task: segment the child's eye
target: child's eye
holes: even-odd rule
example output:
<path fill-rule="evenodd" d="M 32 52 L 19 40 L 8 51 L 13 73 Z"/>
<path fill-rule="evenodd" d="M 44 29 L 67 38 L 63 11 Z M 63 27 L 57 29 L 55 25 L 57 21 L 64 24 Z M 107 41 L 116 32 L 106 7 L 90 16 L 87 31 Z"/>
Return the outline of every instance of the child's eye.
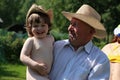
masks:
<path fill-rule="evenodd" d="M 47 25 L 42 25 L 40 26 L 45 27 Z"/>
<path fill-rule="evenodd" d="M 43 24 L 40 26 L 44 27 L 48 25 L 47 24 Z"/>

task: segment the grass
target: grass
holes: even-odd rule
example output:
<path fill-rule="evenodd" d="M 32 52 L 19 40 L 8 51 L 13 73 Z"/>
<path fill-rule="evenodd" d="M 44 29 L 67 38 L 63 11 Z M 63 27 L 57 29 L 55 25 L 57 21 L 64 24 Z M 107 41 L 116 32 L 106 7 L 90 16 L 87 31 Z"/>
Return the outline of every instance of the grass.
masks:
<path fill-rule="evenodd" d="M 26 73 L 26 66 L 17 64 L 0 64 L 0 80 L 27 80 L 25 79 Z"/>

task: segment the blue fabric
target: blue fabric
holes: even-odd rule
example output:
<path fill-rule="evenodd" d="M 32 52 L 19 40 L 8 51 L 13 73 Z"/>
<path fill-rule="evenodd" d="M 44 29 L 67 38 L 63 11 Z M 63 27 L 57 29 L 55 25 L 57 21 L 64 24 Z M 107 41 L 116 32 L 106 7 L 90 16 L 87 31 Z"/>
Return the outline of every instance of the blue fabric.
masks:
<path fill-rule="evenodd" d="M 63 41 L 58 41 L 55 43 L 54 50 L 54 61 L 52 69 L 50 75 L 50 80 L 109 80 L 110 70 L 110 66 L 109 61 L 107 57 L 100 49 L 93 45 L 92 41 L 88 42 L 85 46 L 80 47 L 76 52 L 70 44 L 68 40 L 61 40 Z"/>

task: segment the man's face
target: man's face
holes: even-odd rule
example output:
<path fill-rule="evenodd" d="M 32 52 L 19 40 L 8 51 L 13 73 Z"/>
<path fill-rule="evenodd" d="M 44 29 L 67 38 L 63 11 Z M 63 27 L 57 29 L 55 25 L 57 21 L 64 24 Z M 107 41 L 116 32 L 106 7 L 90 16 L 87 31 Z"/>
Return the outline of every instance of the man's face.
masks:
<path fill-rule="evenodd" d="M 72 18 L 71 22 L 70 20 L 70 24 L 68 28 L 69 34 L 69 39 L 72 45 L 77 45 L 75 46 L 80 45 L 78 46 L 86 44 L 86 42 L 88 42 L 91 38 L 91 37 L 93 34 L 93 32 L 92 32 L 94 29 L 84 22 L 79 20 L 75 18 Z"/>

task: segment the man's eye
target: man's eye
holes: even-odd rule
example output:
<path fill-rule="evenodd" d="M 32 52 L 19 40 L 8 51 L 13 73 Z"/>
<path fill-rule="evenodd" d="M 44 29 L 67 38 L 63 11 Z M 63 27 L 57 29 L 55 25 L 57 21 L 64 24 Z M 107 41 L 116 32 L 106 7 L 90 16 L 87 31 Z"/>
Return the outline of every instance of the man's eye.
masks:
<path fill-rule="evenodd" d="M 74 23 L 74 26 L 77 26 L 77 23 Z"/>
<path fill-rule="evenodd" d="M 70 25 L 75 26 L 76 26 L 77 23 L 75 22 L 70 22 Z"/>
<path fill-rule="evenodd" d="M 69 23 L 73 26 L 76 27 L 77 25 L 77 23 Z"/>
<path fill-rule="evenodd" d="M 71 23 L 70 21 L 70 25 L 73 25 L 72 21 Z"/>

